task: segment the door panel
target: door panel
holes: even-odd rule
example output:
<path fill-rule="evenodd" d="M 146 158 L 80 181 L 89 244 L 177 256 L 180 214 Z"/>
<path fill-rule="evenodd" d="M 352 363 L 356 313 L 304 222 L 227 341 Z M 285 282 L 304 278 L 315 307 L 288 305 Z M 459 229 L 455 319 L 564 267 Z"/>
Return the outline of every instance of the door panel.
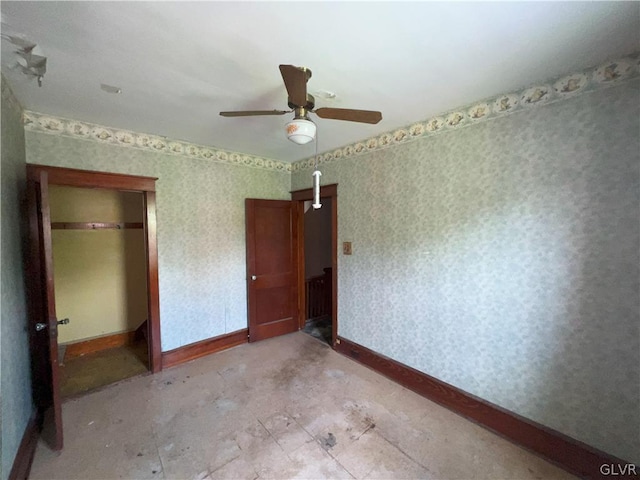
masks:
<path fill-rule="evenodd" d="M 274 319 L 285 318 L 289 314 L 290 308 L 290 288 L 287 284 L 287 286 L 264 289 L 256 289 L 256 301 L 259 305 L 263 305 L 265 308 L 258 309 L 256 323 L 260 325 L 266 324 L 270 322 Z"/>
<path fill-rule="evenodd" d="M 296 231 L 296 213 L 291 201 L 246 199 L 247 283 L 249 328 L 250 341 L 256 341 L 296 331 L 298 330 L 297 282 Z"/>
<path fill-rule="evenodd" d="M 29 216 L 30 246 L 28 263 L 29 277 L 30 318 L 29 323 L 34 398 L 39 414 L 44 421 L 43 430 L 43 437 L 55 451 L 63 448 L 62 416 L 59 385 L 58 358 L 58 329 L 55 307 L 50 213 L 48 199 L 48 178 L 46 172 L 41 172 L 37 178 L 29 179 L 27 188 Z"/>

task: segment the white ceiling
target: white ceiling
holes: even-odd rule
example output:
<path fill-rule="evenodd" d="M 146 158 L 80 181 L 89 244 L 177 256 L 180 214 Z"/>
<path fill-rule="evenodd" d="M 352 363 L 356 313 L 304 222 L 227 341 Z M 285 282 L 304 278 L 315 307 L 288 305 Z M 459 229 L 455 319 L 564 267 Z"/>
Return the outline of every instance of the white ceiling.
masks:
<path fill-rule="evenodd" d="M 219 117 L 219 110 L 288 109 L 286 92 L 278 68 L 279 63 L 306 66 L 314 72 L 307 86 L 311 94 L 326 90 L 337 94 L 334 100 L 316 97 L 316 106 L 381 110 L 384 118 L 377 126 L 314 118 L 318 126 L 318 151 L 325 151 L 396 128 L 472 102 L 595 65 L 616 56 L 634 52 L 640 47 L 640 2 L 429 3 L 413 2 L 14 2 L 1 1 L 3 33 L 20 34 L 40 45 L 49 62 L 43 86 L 10 69 L 12 44 L 2 40 L 2 70 L 23 106 L 29 110 L 288 161 L 304 158 L 314 153 L 314 145 L 298 146 L 286 140 L 283 125 L 294 115 L 232 118 Z M 107 94 L 99 89 L 101 83 L 122 87 L 121 95 Z"/>

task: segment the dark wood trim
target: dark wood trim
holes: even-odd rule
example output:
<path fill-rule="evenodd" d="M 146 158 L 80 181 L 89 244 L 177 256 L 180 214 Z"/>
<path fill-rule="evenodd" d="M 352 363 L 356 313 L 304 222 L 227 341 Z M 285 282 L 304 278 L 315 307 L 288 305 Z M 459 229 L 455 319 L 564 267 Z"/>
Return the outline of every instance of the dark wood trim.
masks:
<path fill-rule="evenodd" d="M 304 219 L 300 220 L 299 211 L 295 202 L 289 202 L 290 207 L 291 221 L 290 225 L 291 231 L 291 247 L 290 256 L 292 263 L 292 273 L 291 277 L 293 281 L 291 292 L 291 301 L 294 305 L 295 309 L 293 313 L 294 321 L 296 316 L 300 319 L 301 313 L 299 310 L 301 306 L 299 299 L 300 292 L 306 288 L 303 280 L 302 286 L 299 282 L 300 260 L 298 253 L 300 248 L 300 244 L 304 242 L 304 237 L 300 236 L 301 232 L 298 226 Z M 297 330 L 300 329 L 298 320 Z"/>
<path fill-rule="evenodd" d="M 292 200 L 293 204 L 292 208 L 296 210 L 298 220 L 295 225 L 296 235 L 299 240 L 294 253 L 297 257 L 298 265 L 297 273 L 298 289 L 297 296 L 298 300 L 298 330 L 304 329 L 306 322 L 306 318 L 307 306 L 305 289 L 299 287 L 306 284 L 305 260 L 304 245 L 305 241 L 304 232 L 304 200 L 296 201 Z"/>
<path fill-rule="evenodd" d="M 116 223 L 94 222 L 51 222 L 51 229 L 78 230 L 87 230 L 110 229 L 143 229 L 143 222 L 124 222 Z"/>
<path fill-rule="evenodd" d="M 49 185 L 48 172 L 40 171 L 37 185 L 38 195 L 40 229 L 39 234 L 40 250 L 42 257 L 42 300 L 44 317 L 42 319 L 44 323 L 48 325 L 42 337 L 46 339 L 42 344 L 48 344 L 48 348 L 51 389 L 51 401 L 48 418 L 53 418 L 54 430 L 47 430 L 52 434 L 47 436 L 51 447 L 55 450 L 62 450 L 64 443 L 62 411 L 60 387 L 60 374 L 58 366 L 58 329 L 55 299 L 55 290 L 50 206 L 49 201 Z M 45 380 L 38 377 L 35 382 Z"/>
<path fill-rule="evenodd" d="M 149 364 L 150 370 L 154 373 L 162 371 L 162 360 L 160 330 L 159 283 L 158 266 L 157 226 L 156 213 L 156 194 L 153 190 L 144 192 L 143 200 L 145 216 L 145 240 L 147 255 L 147 285 L 148 307 L 148 326 Z"/>
<path fill-rule="evenodd" d="M 339 337 L 335 348 L 339 352 L 365 365 L 396 382 L 466 418 L 482 426 L 570 472 L 583 478 L 593 479 L 600 478 L 611 478 L 600 471 L 601 465 L 618 465 L 622 467 L 632 463 L 620 459 L 601 451 L 552 429 L 532 421 L 468 393 L 426 374 L 346 339 Z M 637 478 L 618 474 L 615 479 Z"/>
<path fill-rule="evenodd" d="M 68 344 L 65 345 L 64 362 L 87 354 L 109 349 L 133 344 L 136 336 L 136 331 L 131 331 L 127 332 L 123 332 L 82 341 Z"/>
<path fill-rule="evenodd" d="M 319 193 L 321 198 L 331 198 L 331 237 L 332 259 L 332 344 L 335 349 L 336 344 L 338 327 L 338 267 L 337 263 L 338 253 L 338 184 L 322 185 Z M 297 230 L 299 239 L 297 251 L 298 265 L 298 292 L 299 314 L 299 325 L 301 329 L 304 328 L 306 318 L 304 318 L 307 309 L 304 289 L 305 283 L 304 220 L 304 201 L 313 200 L 313 189 L 310 188 L 291 192 L 292 201 L 297 204 L 296 210 L 298 214 Z"/>
<path fill-rule="evenodd" d="M 246 291 L 247 313 L 247 329 L 248 341 L 251 341 L 250 334 L 251 320 L 256 317 L 256 303 L 253 298 L 254 292 L 251 276 L 255 270 L 256 243 L 255 220 L 255 215 L 254 200 L 246 198 L 245 201 L 245 234 L 246 238 L 245 242 L 246 258 Z"/>
<path fill-rule="evenodd" d="M 25 255 L 26 272 L 28 319 L 28 330 L 31 364 L 31 379 L 46 379 L 48 380 L 31 381 L 34 403 L 38 411 L 46 408 L 48 395 L 51 387 L 49 379 L 48 367 L 45 357 L 42 353 L 42 339 L 34 327 L 34 323 L 40 322 L 42 317 L 43 298 L 42 265 L 40 250 L 40 239 L 37 200 L 37 181 L 30 178 L 27 182 L 27 197 L 26 201 L 27 207 L 29 240 Z"/>
<path fill-rule="evenodd" d="M 89 188 L 99 188 L 130 191 L 155 191 L 155 182 L 158 178 L 147 177 L 105 172 L 82 170 L 33 164 L 27 164 L 27 174 L 29 178 L 37 178 L 40 172 L 44 171 L 48 172 L 50 184 Z"/>
<path fill-rule="evenodd" d="M 162 363 L 164 368 L 169 368 L 207 355 L 225 350 L 248 342 L 248 329 L 243 329 L 231 333 L 225 334 L 187 345 L 168 351 L 162 353 Z"/>
<path fill-rule="evenodd" d="M 147 259 L 148 330 L 149 368 L 154 374 L 162 370 L 162 360 L 160 328 L 157 233 L 155 182 L 157 178 L 104 172 L 81 170 L 32 164 L 27 164 L 27 176 L 29 180 L 37 182 L 41 172 L 47 172 L 49 179 L 49 184 L 86 188 L 97 188 L 139 192 L 143 194 L 143 225 L 145 232 L 145 240 Z"/>
<path fill-rule="evenodd" d="M 36 449 L 38 440 L 41 422 L 36 411 L 34 411 L 27 423 L 22 439 L 13 462 L 12 468 L 8 476 L 9 480 L 26 480 L 28 478 Z"/>
<path fill-rule="evenodd" d="M 338 335 L 338 266 L 337 260 L 338 250 L 338 208 L 337 185 L 331 185 L 327 190 L 332 202 L 331 237 L 332 259 L 332 346 L 335 348 Z"/>
<path fill-rule="evenodd" d="M 313 188 L 291 191 L 291 200 L 295 201 L 308 200 L 313 200 Z M 337 197 L 337 190 L 338 184 L 322 185 L 320 197 Z"/>

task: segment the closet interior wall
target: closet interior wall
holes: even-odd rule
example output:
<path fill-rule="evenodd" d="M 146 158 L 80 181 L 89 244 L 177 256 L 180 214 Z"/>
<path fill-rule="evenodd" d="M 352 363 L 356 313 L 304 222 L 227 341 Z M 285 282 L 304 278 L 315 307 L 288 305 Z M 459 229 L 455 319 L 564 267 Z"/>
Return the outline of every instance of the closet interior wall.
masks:
<path fill-rule="evenodd" d="M 147 318 L 147 291 L 144 232 L 143 227 L 143 198 L 141 193 L 101 189 L 90 189 L 50 185 L 50 192 L 56 309 L 59 319 L 69 318 L 70 322 L 59 327 L 59 344 L 66 345 L 119 333 L 135 331 Z"/>

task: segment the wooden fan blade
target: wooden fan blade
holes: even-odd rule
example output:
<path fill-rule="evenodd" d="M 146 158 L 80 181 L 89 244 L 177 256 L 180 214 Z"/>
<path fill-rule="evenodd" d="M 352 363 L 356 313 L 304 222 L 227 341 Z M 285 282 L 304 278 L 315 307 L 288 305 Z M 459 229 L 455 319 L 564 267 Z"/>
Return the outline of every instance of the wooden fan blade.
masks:
<path fill-rule="evenodd" d="M 311 76 L 311 71 L 307 69 L 302 68 L 291 65 L 280 65 L 279 68 L 286 88 L 288 93 L 289 101 L 296 106 L 301 107 L 305 107 L 307 104 L 307 81 Z"/>
<path fill-rule="evenodd" d="M 291 111 L 271 110 L 265 111 L 228 111 L 220 112 L 220 115 L 226 117 L 254 116 L 263 115 L 281 115 L 292 112 Z"/>
<path fill-rule="evenodd" d="M 377 124 L 382 118 L 382 112 L 374 111 L 347 109 L 333 108 L 321 108 L 313 111 L 321 118 L 341 120 L 373 124 Z"/>

